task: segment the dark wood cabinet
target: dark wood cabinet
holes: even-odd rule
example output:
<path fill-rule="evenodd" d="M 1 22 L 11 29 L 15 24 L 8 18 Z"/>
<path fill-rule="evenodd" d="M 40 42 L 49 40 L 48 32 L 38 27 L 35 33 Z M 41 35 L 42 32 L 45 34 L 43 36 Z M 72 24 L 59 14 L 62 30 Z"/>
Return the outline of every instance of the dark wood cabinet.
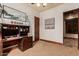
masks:
<path fill-rule="evenodd" d="M 23 51 L 24 51 L 32 47 L 33 45 L 32 36 L 28 37 L 23 37 L 21 41 L 20 40 L 18 45 L 20 50 Z"/>
<path fill-rule="evenodd" d="M 63 26 L 64 24 L 63 29 L 63 38 L 64 40 L 63 41 L 64 45 L 75 47 L 78 47 L 79 50 L 79 7 L 78 9 L 70 10 L 63 13 Z M 71 40 L 70 41 L 70 39 L 71 39 Z M 75 41 L 75 39 L 76 39 L 76 40 Z M 70 43 L 71 42 L 73 43 Z"/>
<path fill-rule="evenodd" d="M 0 30 L 0 57 L 2 54 L 3 50 L 2 50 L 3 49 L 3 44 L 2 44 L 2 34 Z M 1 30 L 1 29 L 0 29 Z"/>
<path fill-rule="evenodd" d="M 78 18 L 72 18 L 74 19 L 65 20 L 66 26 L 66 33 L 74 34 L 78 34 Z"/>
<path fill-rule="evenodd" d="M 24 51 L 32 47 L 33 43 L 32 40 L 32 36 L 28 36 L 29 30 L 29 26 L 16 25 L 6 24 L 1 24 L 0 29 L 0 55 L 6 55 L 13 49 L 17 47 L 18 48 L 22 51 Z"/>
<path fill-rule="evenodd" d="M 24 51 L 32 47 L 33 45 L 32 36 L 27 37 L 29 36 L 24 36 L 24 37 L 12 40 L 9 40 L 3 41 L 3 55 L 7 55 L 12 49 L 17 47 L 18 48 L 22 51 Z"/>

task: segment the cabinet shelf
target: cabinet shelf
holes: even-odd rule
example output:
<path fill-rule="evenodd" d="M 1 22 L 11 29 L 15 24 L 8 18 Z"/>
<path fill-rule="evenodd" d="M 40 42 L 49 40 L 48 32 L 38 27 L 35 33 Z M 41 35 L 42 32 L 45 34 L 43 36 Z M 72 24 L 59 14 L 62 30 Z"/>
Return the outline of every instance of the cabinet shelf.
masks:
<path fill-rule="evenodd" d="M 4 50 L 17 47 L 19 45 L 15 44 L 17 45 L 13 45 L 2 49 Z"/>
<path fill-rule="evenodd" d="M 15 40 L 21 39 L 23 37 L 15 37 L 11 38 L 3 39 L 3 43 L 4 42 Z"/>

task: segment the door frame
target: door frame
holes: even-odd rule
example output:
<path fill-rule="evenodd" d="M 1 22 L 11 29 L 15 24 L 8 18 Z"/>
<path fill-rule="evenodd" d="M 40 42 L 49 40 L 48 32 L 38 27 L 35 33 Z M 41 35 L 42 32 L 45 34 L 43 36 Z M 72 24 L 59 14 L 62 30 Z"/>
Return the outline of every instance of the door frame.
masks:
<path fill-rule="evenodd" d="M 75 11 L 76 10 L 78 13 L 78 47 L 77 47 L 79 50 L 79 11 L 78 11 L 79 9 L 79 8 L 75 9 L 64 12 L 63 13 L 63 46 L 64 44 L 64 20 L 65 22 L 64 18 L 65 20 L 64 13 L 72 11 Z"/>

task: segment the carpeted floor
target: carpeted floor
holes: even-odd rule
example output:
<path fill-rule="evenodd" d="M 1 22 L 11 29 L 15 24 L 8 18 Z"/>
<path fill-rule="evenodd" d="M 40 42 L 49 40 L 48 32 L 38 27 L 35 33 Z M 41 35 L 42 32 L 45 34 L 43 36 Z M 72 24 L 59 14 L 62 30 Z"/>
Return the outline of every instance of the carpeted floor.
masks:
<path fill-rule="evenodd" d="M 79 54 L 79 50 L 77 48 L 73 47 L 69 47 L 65 46 L 52 43 L 50 43 L 43 41 L 39 41 L 32 47 L 34 48 L 31 48 L 23 52 L 22 52 L 17 48 L 12 50 L 8 55 L 9 56 L 78 56 Z"/>

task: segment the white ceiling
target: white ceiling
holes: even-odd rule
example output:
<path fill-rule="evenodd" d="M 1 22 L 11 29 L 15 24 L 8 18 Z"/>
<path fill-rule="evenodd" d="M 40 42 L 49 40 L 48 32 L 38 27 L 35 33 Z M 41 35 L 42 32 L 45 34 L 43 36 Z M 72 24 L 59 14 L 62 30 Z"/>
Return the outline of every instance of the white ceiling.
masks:
<path fill-rule="evenodd" d="M 45 7 L 41 6 L 39 7 L 38 8 L 36 4 L 29 4 L 30 7 L 39 12 L 40 12 L 53 8 L 62 4 L 63 3 L 47 3 L 47 6 Z"/>

